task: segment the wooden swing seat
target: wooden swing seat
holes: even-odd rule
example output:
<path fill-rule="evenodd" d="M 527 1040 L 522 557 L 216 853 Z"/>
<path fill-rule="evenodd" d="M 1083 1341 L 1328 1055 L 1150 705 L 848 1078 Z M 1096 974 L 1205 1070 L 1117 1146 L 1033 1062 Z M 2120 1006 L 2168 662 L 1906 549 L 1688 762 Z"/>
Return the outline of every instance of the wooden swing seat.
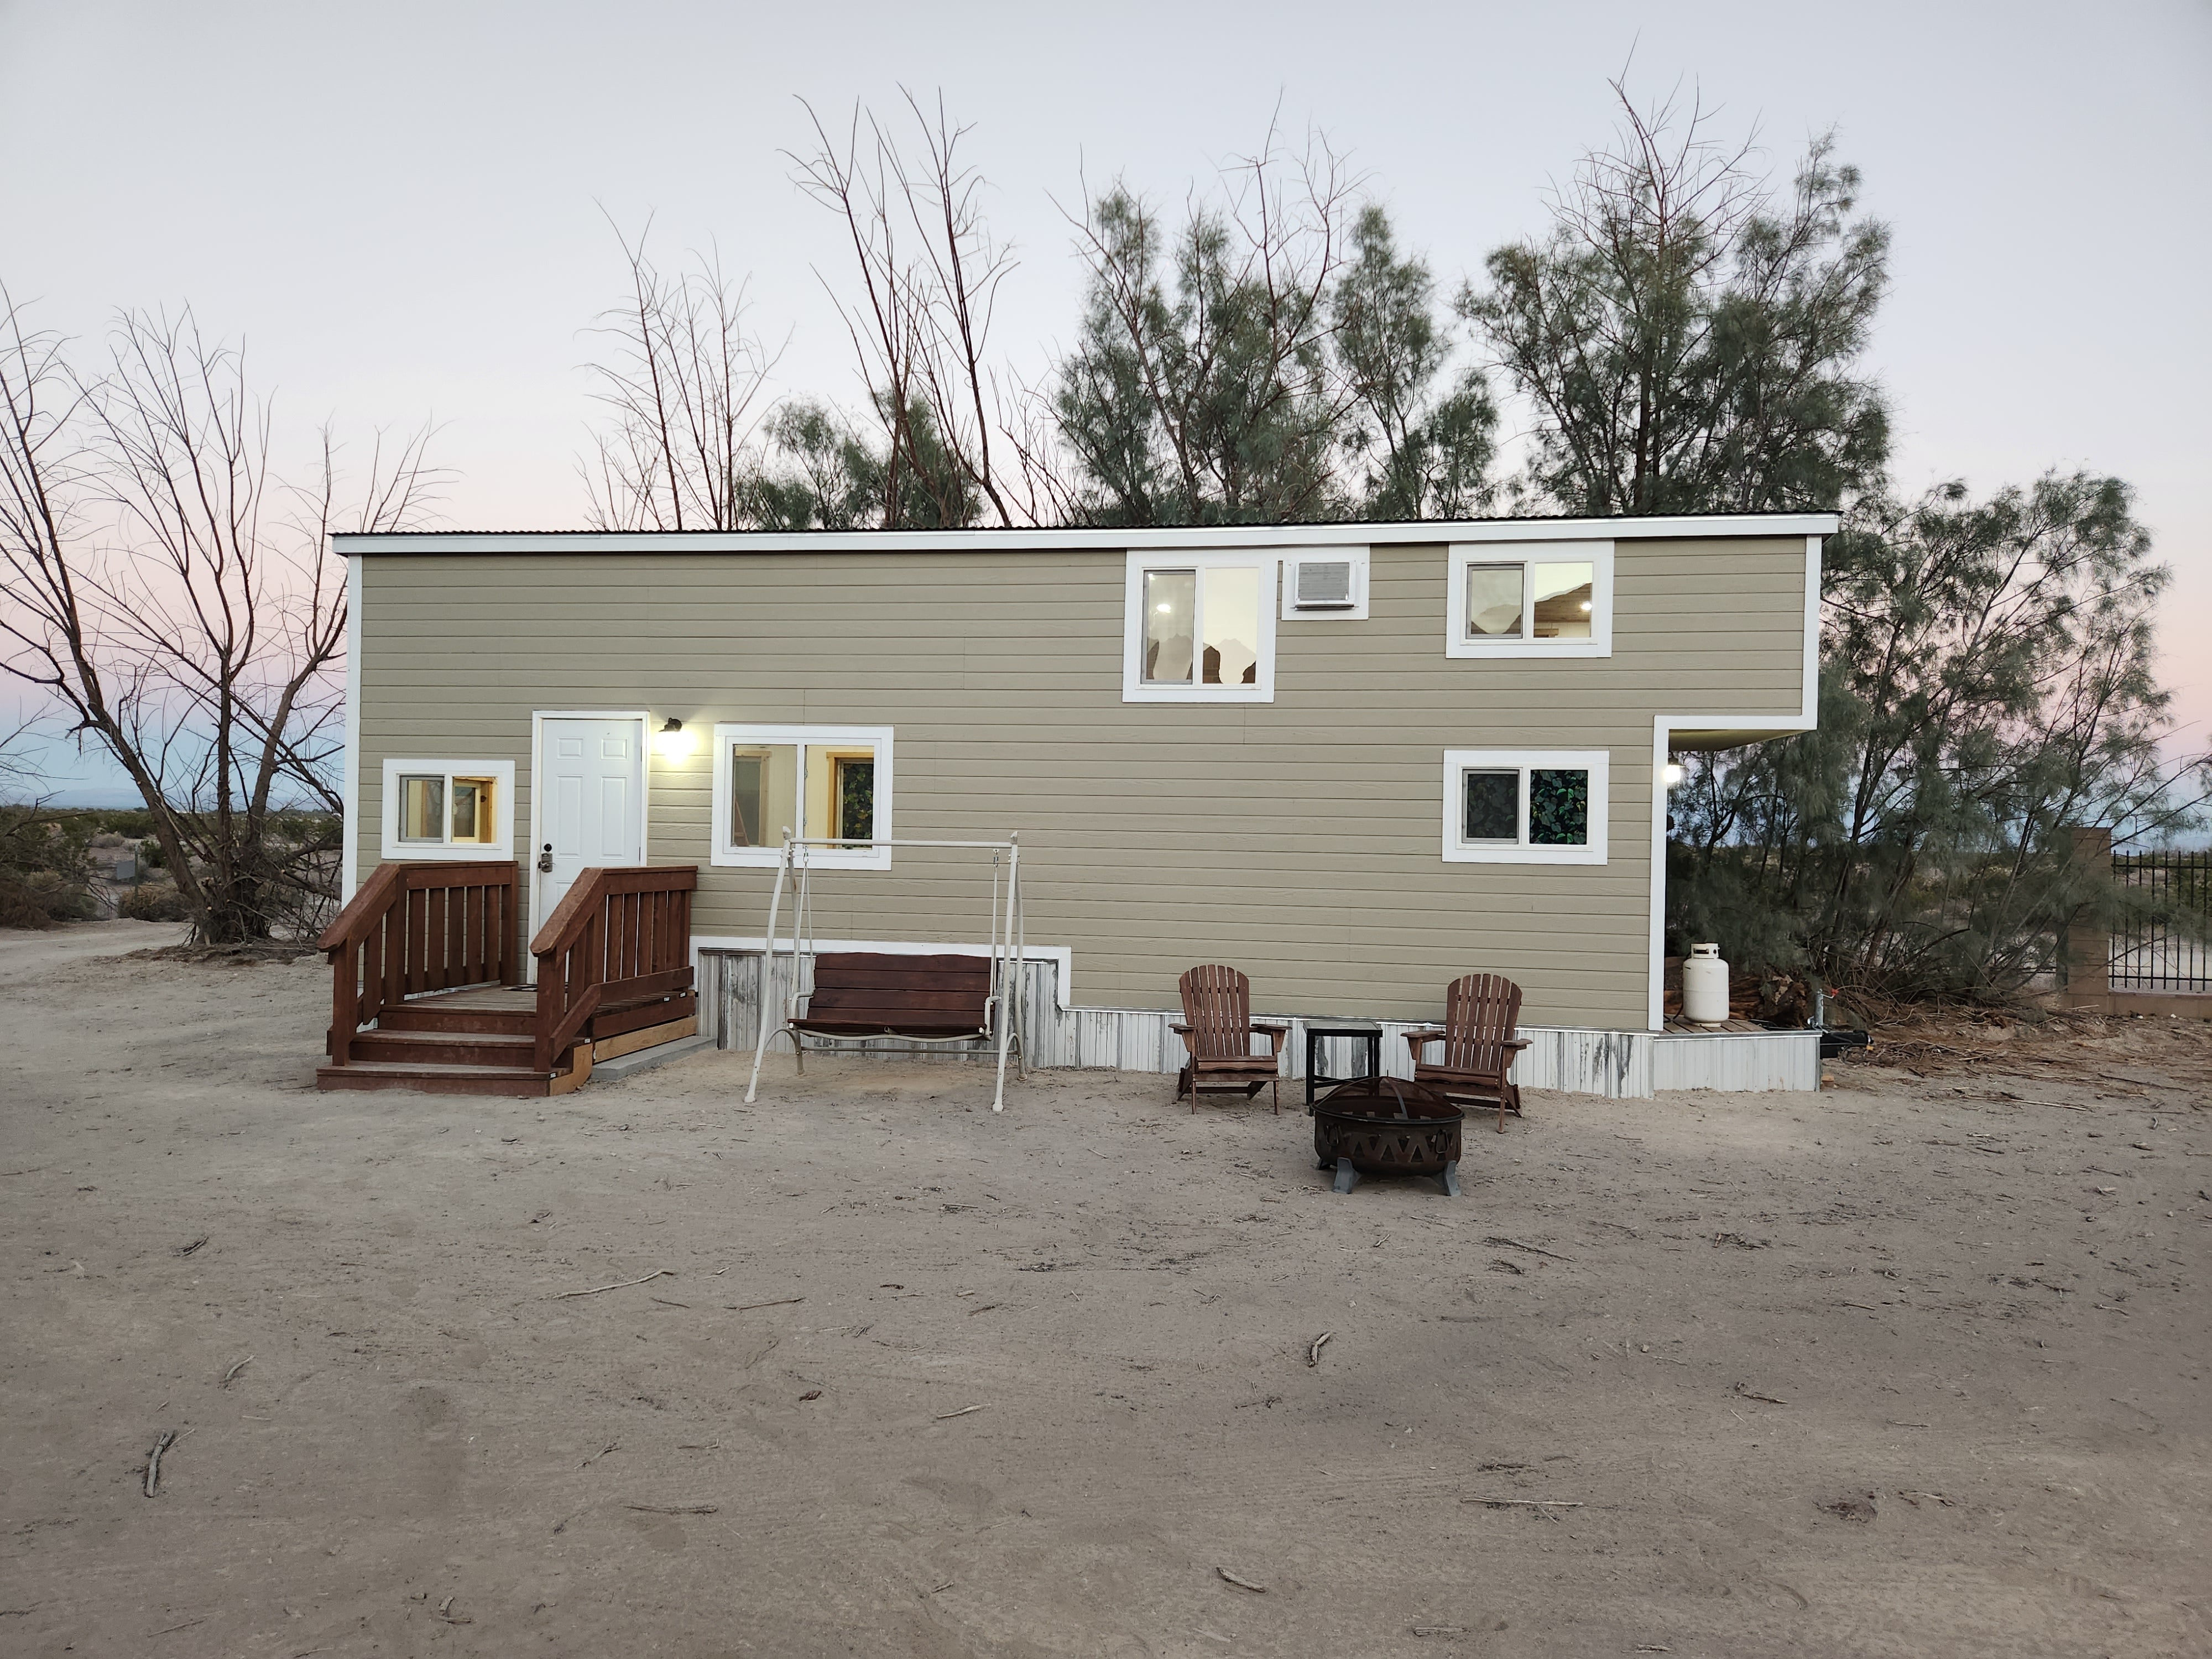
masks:
<path fill-rule="evenodd" d="M 853 952 L 817 954 L 807 1014 L 788 1020 L 793 1033 L 829 1041 L 862 1042 L 888 1037 L 931 1042 L 972 1041 L 991 1036 L 991 961 L 986 957 L 961 954 L 916 956 Z"/>

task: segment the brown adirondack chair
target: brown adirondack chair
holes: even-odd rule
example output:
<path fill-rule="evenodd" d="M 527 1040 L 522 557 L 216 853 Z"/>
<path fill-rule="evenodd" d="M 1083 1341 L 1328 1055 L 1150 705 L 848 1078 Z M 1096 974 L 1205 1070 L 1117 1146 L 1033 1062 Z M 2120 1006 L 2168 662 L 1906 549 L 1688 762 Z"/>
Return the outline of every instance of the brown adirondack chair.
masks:
<path fill-rule="evenodd" d="M 1498 1107 L 1497 1131 L 1503 1133 L 1506 1112 L 1522 1115 L 1519 1089 L 1506 1075 L 1519 1051 L 1530 1045 L 1515 1036 L 1522 994 L 1518 985 L 1497 975 L 1478 974 L 1462 977 L 1448 988 L 1445 1025 L 1406 1032 L 1417 1082 L 1431 1085 L 1449 1098 Z M 1425 1056 L 1425 1048 L 1442 1042 L 1443 1054 L 1433 1060 Z"/>
<path fill-rule="evenodd" d="M 1252 1021 L 1249 1015 L 1249 979 L 1232 967 L 1215 964 L 1196 967 L 1184 973 L 1178 982 L 1186 1018 L 1170 1027 L 1184 1040 L 1189 1057 L 1180 1073 L 1176 1099 L 1189 1091 L 1194 1113 L 1200 1091 L 1241 1091 L 1249 1100 L 1264 1085 L 1273 1087 L 1274 1109 L 1279 1115 L 1280 1055 L 1291 1027 L 1285 1024 Z M 1271 1052 L 1263 1055 L 1252 1052 L 1255 1036 L 1268 1037 Z"/>

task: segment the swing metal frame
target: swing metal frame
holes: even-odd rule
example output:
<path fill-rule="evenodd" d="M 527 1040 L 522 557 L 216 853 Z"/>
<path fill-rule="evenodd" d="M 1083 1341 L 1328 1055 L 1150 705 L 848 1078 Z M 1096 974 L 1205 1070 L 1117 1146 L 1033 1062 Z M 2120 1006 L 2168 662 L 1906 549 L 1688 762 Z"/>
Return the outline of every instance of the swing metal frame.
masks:
<path fill-rule="evenodd" d="M 892 838 L 866 840 L 798 838 L 786 827 L 770 906 L 759 988 L 759 1023 L 745 1103 L 754 1103 L 768 1046 L 780 1035 L 790 1037 L 801 1074 L 808 1040 L 827 1047 L 884 1044 L 889 1036 L 898 1045 L 876 1052 L 928 1052 L 939 1047 L 988 1039 L 996 1044 L 996 1078 L 992 1110 L 1002 1113 L 1008 1057 L 1014 1055 L 1019 1076 L 1026 1078 L 1028 1004 L 1018 830 L 1003 842 Z M 985 1006 L 987 1025 L 973 1035 L 933 1037 L 896 1033 L 866 1036 L 800 1031 L 794 1024 L 801 999 L 802 961 L 817 957 L 811 890 L 814 850 L 855 850 L 899 848 L 984 850 L 993 854 L 989 991 Z M 790 942 L 791 969 L 778 1017 L 771 1029 L 771 986 L 776 958 L 782 950 L 778 933 L 786 886 L 793 890 Z"/>

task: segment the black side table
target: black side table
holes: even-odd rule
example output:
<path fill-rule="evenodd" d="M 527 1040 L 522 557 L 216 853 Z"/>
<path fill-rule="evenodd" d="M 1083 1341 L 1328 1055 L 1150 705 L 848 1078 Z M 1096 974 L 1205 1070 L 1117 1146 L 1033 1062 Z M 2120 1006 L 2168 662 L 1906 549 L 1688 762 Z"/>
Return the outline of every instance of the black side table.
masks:
<path fill-rule="evenodd" d="M 1374 1077 L 1381 1075 L 1382 1025 L 1371 1021 L 1339 1020 L 1308 1022 L 1305 1026 L 1305 1102 L 1310 1111 L 1317 1088 L 1363 1077 Z M 1319 1071 L 1322 1042 L 1334 1039 L 1357 1040 L 1365 1044 L 1366 1068 L 1346 1078 L 1323 1074 Z"/>

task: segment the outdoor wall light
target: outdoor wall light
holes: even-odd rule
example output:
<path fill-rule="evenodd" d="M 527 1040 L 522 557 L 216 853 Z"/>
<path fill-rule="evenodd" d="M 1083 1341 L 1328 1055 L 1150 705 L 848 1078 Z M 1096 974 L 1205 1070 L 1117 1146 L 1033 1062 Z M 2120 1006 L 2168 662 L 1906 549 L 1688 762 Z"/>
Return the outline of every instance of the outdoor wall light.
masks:
<path fill-rule="evenodd" d="M 692 735 L 684 730 L 684 722 L 671 716 L 653 739 L 655 754 L 665 763 L 676 763 L 687 759 L 692 751 L 694 744 Z"/>

